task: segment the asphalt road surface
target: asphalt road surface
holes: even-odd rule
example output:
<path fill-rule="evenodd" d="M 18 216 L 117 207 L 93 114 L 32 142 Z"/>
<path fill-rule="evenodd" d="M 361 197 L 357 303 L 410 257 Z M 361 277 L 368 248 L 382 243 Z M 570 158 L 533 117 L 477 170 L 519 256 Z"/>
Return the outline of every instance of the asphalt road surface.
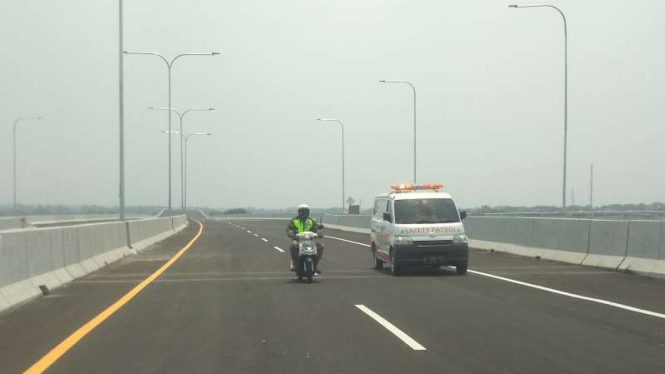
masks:
<path fill-rule="evenodd" d="M 472 250 L 469 275 L 457 276 L 452 269 L 410 272 L 397 277 L 372 269 L 368 235 L 325 229 L 326 252 L 320 268 L 324 271 L 313 284 L 299 283 L 288 269 L 288 239 L 285 234 L 286 221 L 237 221 L 206 221 L 198 241 L 199 224 L 192 221 L 188 229 L 150 250 L 123 260 L 10 312 L 0 314 L 0 373 L 44 372 L 51 373 L 364 373 L 665 373 L 665 282 L 620 273 Z"/>

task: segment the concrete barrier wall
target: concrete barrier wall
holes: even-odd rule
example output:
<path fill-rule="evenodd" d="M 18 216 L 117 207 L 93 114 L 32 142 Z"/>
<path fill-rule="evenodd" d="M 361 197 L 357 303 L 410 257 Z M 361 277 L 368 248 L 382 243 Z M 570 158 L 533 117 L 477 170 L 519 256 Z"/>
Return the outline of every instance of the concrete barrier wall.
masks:
<path fill-rule="evenodd" d="M 48 215 L 26 216 L 25 219 L 32 224 L 40 224 L 60 222 L 85 221 L 104 220 L 116 220 L 119 218 L 118 214 L 72 214 L 68 215 Z M 152 216 L 145 214 L 128 214 L 125 219 L 146 219 L 154 216 Z"/>
<path fill-rule="evenodd" d="M 537 256 L 545 259 L 589 266 L 623 270 L 654 277 L 665 277 L 665 223 L 661 221 L 628 221 L 544 218 L 488 217 L 472 216 L 463 221 L 472 247 L 487 249 L 527 256 Z"/>
<path fill-rule="evenodd" d="M 664 229 L 665 222 L 651 221 L 631 221 L 628 231 L 628 239 L 626 257 L 618 267 L 620 270 L 632 272 L 648 276 L 657 276 L 660 274 L 665 274 L 665 247 L 663 235 L 665 234 Z"/>
<path fill-rule="evenodd" d="M 145 220 L 133 221 L 127 222 L 129 233 L 129 247 L 135 250 L 140 251 L 170 236 L 180 230 L 185 229 L 182 226 L 174 228 L 174 222 L 186 221 L 186 216 L 182 215 L 178 216 Z"/>
<path fill-rule="evenodd" d="M 173 227 L 176 232 L 178 232 L 184 229 L 188 226 L 188 220 L 186 215 L 182 215 L 180 216 L 176 216 L 172 217 L 173 223 Z"/>
<path fill-rule="evenodd" d="M 162 240 L 185 228 L 187 224 L 185 215 L 165 218 L 136 221 L 103 223 L 29 230 L 19 229 L 0 233 L 0 311 L 25 302 L 75 279 L 79 278 L 130 255 L 135 254 L 136 250 L 130 249 L 132 234 L 145 244 L 139 249 L 145 249 L 150 245 Z"/>
<path fill-rule="evenodd" d="M 629 221 L 521 217 L 488 217 L 470 216 L 463 222 L 471 247 L 545 259 L 581 265 L 628 271 L 652 277 L 665 278 L 665 221 Z M 371 226 L 371 216 L 343 215 L 335 215 L 325 214 L 322 222 L 329 228 L 368 233 Z"/>
<path fill-rule="evenodd" d="M 40 291 L 33 286 L 30 282 L 28 261 L 27 242 L 25 232 L 17 231 L 7 232 L 2 234 L 2 245 L 0 263 L 1 280 L 0 287 L 0 293 L 5 303 L 9 306 L 21 303 L 40 294 Z"/>
<path fill-rule="evenodd" d="M 346 229 L 344 230 L 364 233 L 369 233 L 371 226 L 371 216 L 367 215 L 340 215 L 326 214 L 321 217 L 321 221 L 325 227 L 333 229 Z"/>
<path fill-rule="evenodd" d="M 592 220 L 591 223 L 588 254 L 582 263 L 583 265 L 616 269 L 626 257 L 628 237 L 629 221 Z"/>
<path fill-rule="evenodd" d="M 11 218 L 0 218 L 0 231 L 4 231 L 25 228 L 31 226 L 24 218 L 14 217 Z"/>

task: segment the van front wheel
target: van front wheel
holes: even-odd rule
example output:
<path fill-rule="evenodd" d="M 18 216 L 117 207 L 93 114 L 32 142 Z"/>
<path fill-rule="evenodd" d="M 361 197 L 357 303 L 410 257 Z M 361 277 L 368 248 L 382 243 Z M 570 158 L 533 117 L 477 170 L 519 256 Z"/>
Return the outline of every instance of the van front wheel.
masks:
<path fill-rule="evenodd" d="M 394 254 L 391 253 L 390 260 L 391 260 L 390 267 L 390 274 L 394 276 L 400 275 L 399 274 L 400 269 L 398 266 L 396 262 L 397 262 L 395 257 Z"/>
<path fill-rule="evenodd" d="M 381 270 L 383 269 L 384 262 L 378 258 L 376 250 L 373 252 L 374 268 L 374 269 Z"/>

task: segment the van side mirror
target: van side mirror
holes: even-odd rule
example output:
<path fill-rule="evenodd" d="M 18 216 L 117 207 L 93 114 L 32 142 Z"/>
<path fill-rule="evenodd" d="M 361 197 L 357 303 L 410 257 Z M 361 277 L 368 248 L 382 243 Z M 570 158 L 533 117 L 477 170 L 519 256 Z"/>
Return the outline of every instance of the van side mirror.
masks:
<path fill-rule="evenodd" d="M 465 209 L 464 211 L 463 209 L 459 211 L 460 216 L 461 220 L 463 220 L 467 217 L 467 213 Z"/>
<path fill-rule="evenodd" d="M 388 212 L 384 212 L 383 215 L 383 220 L 387 222 L 392 222 L 390 213 Z"/>
<path fill-rule="evenodd" d="M 319 224 L 318 227 L 318 229 L 323 229 L 324 227 L 324 225 L 323 224 Z"/>

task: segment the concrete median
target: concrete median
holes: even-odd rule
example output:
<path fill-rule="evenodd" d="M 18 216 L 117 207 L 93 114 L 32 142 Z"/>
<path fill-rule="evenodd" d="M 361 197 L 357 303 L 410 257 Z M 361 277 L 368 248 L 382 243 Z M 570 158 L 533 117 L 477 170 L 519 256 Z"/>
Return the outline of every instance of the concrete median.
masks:
<path fill-rule="evenodd" d="M 87 274 L 100 269 L 105 266 L 104 261 L 99 255 L 101 254 L 102 240 L 102 229 L 100 225 L 83 225 L 79 226 L 75 226 L 77 231 L 79 255 L 81 265 Z"/>
<path fill-rule="evenodd" d="M 102 239 L 103 247 L 101 256 L 107 264 L 113 263 L 125 257 L 125 254 L 130 255 L 129 249 L 128 247 L 127 226 L 125 222 L 115 222 L 117 223 L 102 224 Z"/>
<path fill-rule="evenodd" d="M 0 218 L 0 231 L 7 231 L 31 227 L 31 225 L 27 222 L 25 218 L 19 217 L 12 217 L 10 218 Z"/>
<path fill-rule="evenodd" d="M 653 221 L 631 221 L 629 229 L 626 257 L 618 268 L 622 270 L 637 273 L 643 275 L 657 277 L 665 277 L 665 267 L 661 258 L 663 227 L 663 222 Z"/>
<path fill-rule="evenodd" d="M 2 257 L 0 260 L 0 272 L 2 275 L 0 286 L 0 293 L 10 306 L 20 304 L 40 295 L 40 291 L 30 282 L 26 233 L 19 231 L 4 232 L 1 237 Z"/>
<path fill-rule="evenodd" d="M 152 227 L 148 220 L 141 220 L 137 221 L 127 222 L 129 233 L 129 242 L 130 248 L 135 250 L 140 251 L 154 244 L 153 233 Z"/>
<path fill-rule="evenodd" d="M 187 216 L 181 215 L 183 216 L 179 216 L 171 217 L 173 221 L 173 229 L 175 232 L 179 232 L 183 230 L 187 227 Z"/>
<path fill-rule="evenodd" d="M 183 230 L 188 226 L 188 222 L 187 217 L 186 215 L 179 215 L 181 216 L 176 216 L 172 217 L 173 223 L 173 227 L 175 232 L 179 232 Z"/>
<path fill-rule="evenodd" d="M 57 230 L 50 229 L 48 230 L 38 230 L 30 231 L 25 233 L 26 239 L 26 248 L 28 260 L 28 272 L 29 280 L 33 286 L 39 289 L 40 286 L 45 286 L 49 289 L 53 289 L 63 284 L 55 274 L 53 270 L 52 233 Z"/>
<path fill-rule="evenodd" d="M 589 248 L 589 239 L 591 227 L 591 220 L 579 219 L 565 219 L 561 221 L 561 231 L 560 242 L 558 250 L 551 259 L 557 261 L 577 264 L 581 264 L 588 254 Z"/>
<path fill-rule="evenodd" d="M 88 274 L 88 273 L 81 263 L 81 256 L 79 246 L 78 231 L 76 227 L 66 227 L 62 229 L 63 240 L 64 260 L 65 268 L 70 275 L 75 279 L 82 277 Z"/>
<path fill-rule="evenodd" d="M 581 265 L 613 269 L 617 269 L 625 258 L 626 254 L 628 239 L 629 221 L 610 221 L 592 220 L 589 241 L 589 252 Z"/>
<path fill-rule="evenodd" d="M 331 229 L 343 229 L 347 231 L 362 233 L 369 233 L 371 228 L 371 216 L 367 215 L 341 215 L 325 214 L 322 218 L 324 226 Z"/>
<path fill-rule="evenodd" d="M 74 279 L 72 276 L 66 269 L 64 241 L 64 233 L 62 228 L 53 228 L 48 231 L 51 243 L 51 248 L 52 268 L 54 274 L 62 284 L 70 282 Z"/>
<path fill-rule="evenodd" d="M 517 218 L 507 217 L 507 219 L 499 217 L 470 217 L 464 222 L 467 235 L 470 239 L 469 244 L 472 247 L 485 250 L 491 250 L 524 256 L 532 256 L 533 247 L 517 244 L 531 242 L 532 223 L 529 218 Z M 524 234 L 524 238 L 519 237 Z"/>
<path fill-rule="evenodd" d="M 492 250 L 530 257 L 538 257 L 543 259 L 580 265 L 587 255 L 589 242 L 590 220 L 547 218 L 487 217 L 476 217 L 470 216 L 464 223 L 471 247 L 486 250 Z"/>
<path fill-rule="evenodd" d="M 171 217 L 157 219 L 152 222 L 153 228 L 153 232 L 155 237 L 155 241 L 159 242 L 171 236 L 175 231 L 173 226 L 173 222 Z"/>
<path fill-rule="evenodd" d="M 150 246 L 169 237 L 181 229 L 175 230 L 174 227 L 174 221 L 172 217 L 167 217 L 163 218 L 135 221 L 131 221 L 127 223 L 129 232 L 129 243 L 131 248 L 138 251 L 144 250 Z M 182 219 L 186 220 L 186 216 L 175 216 L 178 217 L 184 217 Z"/>
<path fill-rule="evenodd" d="M 163 218 L 138 221 L 102 223 L 63 227 L 43 228 L 28 230 L 19 229 L 0 233 L 0 311 L 27 301 L 41 295 L 46 289 L 42 290 L 43 286 L 50 290 L 86 275 L 136 252 L 128 247 L 132 239 L 141 249 L 171 236 L 187 226 L 187 221 L 185 216 Z"/>
<path fill-rule="evenodd" d="M 659 261 L 650 274 L 654 274 L 656 276 L 660 278 L 665 278 L 665 221 L 661 221 L 661 236 L 659 250 Z"/>

